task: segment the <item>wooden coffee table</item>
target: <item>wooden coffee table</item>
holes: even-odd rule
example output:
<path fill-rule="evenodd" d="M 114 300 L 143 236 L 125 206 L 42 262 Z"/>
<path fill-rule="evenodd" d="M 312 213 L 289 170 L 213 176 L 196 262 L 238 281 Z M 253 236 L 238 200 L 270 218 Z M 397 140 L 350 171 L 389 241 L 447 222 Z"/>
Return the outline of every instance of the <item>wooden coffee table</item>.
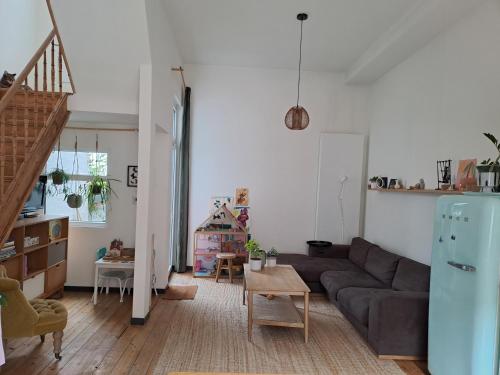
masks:
<path fill-rule="evenodd" d="M 251 271 L 249 264 L 244 264 L 243 304 L 245 304 L 245 295 L 247 292 L 248 316 L 248 340 L 252 341 L 252 332 L 253 324 L 262 325 L 268 325 L 286 327 L 303 328 L 305 341 L 308 342 L 309 311 L 309 296 L 310 290 L 291 265 L 278 265 L 274 267 L 265 267 L 261 272 Z M 291 296 L 304 296 L 304 314 L 303 319 L 292 301 Z"/>

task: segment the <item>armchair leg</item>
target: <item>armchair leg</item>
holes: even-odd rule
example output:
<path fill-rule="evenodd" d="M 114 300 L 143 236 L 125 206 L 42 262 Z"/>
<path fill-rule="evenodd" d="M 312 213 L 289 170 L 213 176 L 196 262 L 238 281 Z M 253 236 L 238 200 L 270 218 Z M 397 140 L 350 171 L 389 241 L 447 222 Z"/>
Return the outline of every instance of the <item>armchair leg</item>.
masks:
<path fill-rule="evenodd" d="M 53 341 L 54 349 L 54 354 L 56 359 L 59 360 L 61 359 L 61 354 L 60 356 L 62 343 L 63 331 L 53 332 L 53 337 L 54 343 Z"/>
<path fill-rule="evenodd" d="M 45 341 L 45 333 L 44 335 L 40 335 L 41 344 L 42 343 L 46 342 Z"/>

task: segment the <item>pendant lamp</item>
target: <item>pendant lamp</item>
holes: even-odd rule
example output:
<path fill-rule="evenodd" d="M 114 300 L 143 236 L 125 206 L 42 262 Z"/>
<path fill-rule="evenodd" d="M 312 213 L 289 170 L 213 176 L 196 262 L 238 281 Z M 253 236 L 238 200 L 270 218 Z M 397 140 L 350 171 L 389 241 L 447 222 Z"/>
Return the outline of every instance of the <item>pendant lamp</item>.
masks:
<path fill-rule="evenodd" d="M 305 13 L 301 13 L 297 15 L 297 19 L 300 21 L 300 31 L 299 54 L 299 66 L 298 73 L 297 96 L 297 104 L 288 111 L 285 117 L 285 125 L 291 130 L 302 130 L 306 128 L 309 124 L 309 116 L 305 108 L 299 105 L 300 93 L 301 68 L 302 54 L 302 46 L 303 26 L 303 22 L 308 19 L 308 15 Z"/>

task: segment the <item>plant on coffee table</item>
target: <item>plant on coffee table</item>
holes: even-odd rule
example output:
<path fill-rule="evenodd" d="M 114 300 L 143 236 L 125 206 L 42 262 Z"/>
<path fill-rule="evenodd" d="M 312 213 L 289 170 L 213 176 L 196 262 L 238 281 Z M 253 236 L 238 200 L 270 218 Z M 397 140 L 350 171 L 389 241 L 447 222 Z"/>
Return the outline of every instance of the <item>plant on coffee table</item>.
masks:
<path fill-rule="evenodd" d="M 266 263 L 268 267 L 275 267 L 276 265 L 277 258 L 279 254 L 277 250 L 273 247 L 267 252 L 267 254 Z"/>
<path fill-rule="evenodd" d="M 266 254 L 264 250 L 260 249 L 259 243 L 254 240 L 250 240 L 244 245 L 249 254 L 250 258 L 250 267 L 252 271 L 261 271 L 262 267 L 265 262 L 265 256 Z"/>

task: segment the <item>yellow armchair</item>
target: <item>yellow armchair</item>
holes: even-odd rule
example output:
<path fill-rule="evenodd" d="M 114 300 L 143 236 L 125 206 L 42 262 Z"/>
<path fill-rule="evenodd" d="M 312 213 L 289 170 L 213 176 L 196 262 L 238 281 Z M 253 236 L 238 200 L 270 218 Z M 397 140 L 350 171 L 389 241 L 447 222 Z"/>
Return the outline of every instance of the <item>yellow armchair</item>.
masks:
<path fill-rule="evenodd" d="M 3 307 L 1 313 L 2 335 L 4 339 L 24 337 L 40 336 L 43 344 L 46 333 L 53 333 L 54 343 L 54 353 L 56 358 L 60 359 L 63 331 L 67 323 L 67 311 L 64 305 L 58 301 L 52 300 L 36 299 L 28 301 L 22 292 L 18 281 L 7 277 L 4 266 L 0 266 L 0 290 L 5 296 L 7 301 L 7 305 Z"/>

